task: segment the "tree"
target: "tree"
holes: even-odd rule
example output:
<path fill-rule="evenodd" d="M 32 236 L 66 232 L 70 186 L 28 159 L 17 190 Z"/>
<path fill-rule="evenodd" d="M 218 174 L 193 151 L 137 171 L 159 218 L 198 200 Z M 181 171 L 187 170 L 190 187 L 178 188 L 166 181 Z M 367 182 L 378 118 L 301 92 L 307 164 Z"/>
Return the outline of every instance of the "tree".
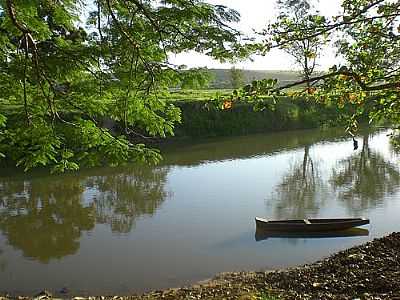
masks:
<path fill-rule="evenodd" d="M 131 1 L 111 0 L 84 1 L 70 0 L 54 1 L 50 0 L 34 1 L 1 0 L 0 8 L 0 156 L 27 170 L 42 166 L 49 166 L 55 171 L 75 170 L 82 166 L 91 166 L 103 164 L 116 165 L 127 160 L 155 162 L 160 159 L 159 151 L 144 146 L 150 137 L 172 135 L 174 126 L 180 119 L 180 113 L 177 108 L 162 101 L 156 95 L 183 80 L 186 72 L 168 63 L 168 54 L 191 50 L 205 53 L 220 60 L 246 55 L 237 42 L 239 33 L 228 25 L 239 20 L 239 13 L 219 5 L 211 5 L 199 0 L 162 0 L 135 0 Z M 111 118 L 122 129 L 119 137 L 100 125 L 103 118 Z M 80 15 L 84 7 L 91 7 L 85 28 L 79 26 L 82 22 Z"/>
<path fill-rule="evenodd" d="M 301 67 L 300 73 L 304 79 L 308 80 L 313 73 L 324 42 L 320 35 L 300 40 L 295 40 L 289 43 L 284 44 L 281 48 L 295 59 L 296 64 Z M 278 6 L 280 14 L 276 23 L 270 25 L 270 30 L 273 31 L 277 30 L 278 32 L 284 28 L 290 28 L 291 24 L 303 24 L 300 26 L 307 26 L 313 19 L 313 14 L 315 10 L 312 4 L 309 0 L 278 0 Z M 278 34 L 274 38 L 278 43 L 282 37 Z M 310 82 L 307 81 L 307 87 L 310 88 Z"/>
<path fill-rule="evenodd" d="M 243 72 L 241 69 L 237 69 L 237 68 L 233 66 L 230 70 L 230 77 L 231 87 L 235 89 L 236 89 L 242 86 L 244 82 L 244 77 Z"/>
<path fill-rule="evenodd" d="M 382 120 L 393 123 L 396 127 L 400 122 L 400 103 L 399 99 L 400 77 L 400 38 L 398 25 L 400 18 L 400 2 L 381 0 L 342 0 L 342 13 L 331 18 L 317 15 L 310 16 L 308 22 L 294 22 L 277 27 L 272 30 L 266 30 L 266 41 L 258 45 L 260 50 L 267 52 L 273 48 L 278 48 L 290 45 L 294 42 L 304 41 L 316 37 L 321 37 L 333 41 L 336 46 L 337 53 L 346 61 L 341 64 L 333 65 L 326 73 L 286 85 L 277 87 L 276 83 L 272 81 L 264 81 L 259 84 L 248 87 L 239 96 L 244 98 L 249 97 L 258 98 L 262 95 L 278 95 L 288 88 L 308 83 L 316 86 L 307 92 L 316 100 L 326 104 L 334 103 L 341 107 L 346 105 L 351 107 L 352 115 L 349 119 L 347 129 L 351 132 L 356 130 L 359 118 L 367 113 L 371 121 Z"/>
<path fill-rule="evenodd" d="M 214 74 L 210 72 L 207 68 L 192 68 L 194 69 L 187 70 L 184 75 L 181 81 L 181 88 L 184 89 L 198 89 L 207 88 L 212 80 L 215 78 Z"/>

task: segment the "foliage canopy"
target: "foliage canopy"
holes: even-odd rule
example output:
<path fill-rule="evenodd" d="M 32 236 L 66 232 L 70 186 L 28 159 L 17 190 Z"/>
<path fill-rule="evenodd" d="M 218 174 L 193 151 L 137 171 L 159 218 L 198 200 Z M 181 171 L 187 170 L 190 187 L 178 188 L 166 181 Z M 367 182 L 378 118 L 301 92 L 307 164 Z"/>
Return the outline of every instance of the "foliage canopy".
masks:
<path fill-rule="evenodd" d="M 342 0 L 342 13 L 333 17 L 311 14 L 304 18 L 293 18 L 283 15 L 263 32 L 264 42 L 245 47 L 239 43 L 240 34 L 229 25 L 239 20 L 239 13 L 222 5 L 212 5 L 200 0 L 99 0 L 95 1 L 61 0 L 0 0 L 0 157 L 12 161 L 26 170 L 36 167 L 49 166 L 55 171 L 75 170 L 82 166 L 106 164 L 116 165 L 127 160 L 155 162 L 161 158 L 159 152 L 144 145 L 148 137 L 163 137 L 173 134 L 174 123 L 181 121 L 178 109 L 158 97 L 170 87 L 195 82 L 196 72 L 188 72 L 168 63 L 168 55 L 191 50 L 202 52 L 221 60 L 245 57 L 256 48 L 264 53 L 273 48 L 282 48 L 312 40 L 323 40 L 336 48 L 342 63 L 332 66 L 328 72 L 280 87 L 276 80 L 256 81 L 233 94 L 230 100 L 259 98 L 280 95 L 289 87 L 307 84 L 304 94 L 327 105 L 350 108 L 349 132 L 356 130 L 358 118 L 368 112 L 371 120 L 384 120 L 396 124 L 400 123 L 400 21 L 400 2 L 387 0 Z M 198 72 L 200 81 L 205 76 Z"/>
<path fill-rule="evenodd" d="M 200 51 L 220 60 L 247 55 L 238 42 L 239 32 L 230 27 L 230 23 L 239 21 L 239 13 L 220 5 L 211 5 L 199 0 L 134 0 L 130 1 L 114 0 L 81 1 L 75 0 L 0 0 L 0 155 L 26 169 L 43 166 L 51 166 L 53 171 L 75 170 L 82 166 L 93 166 L 107 163 L 115 165 L 127 160 L 154 162 L 160 159 L 159 151 L 145 147 L 143 142 L 149 137 L 162 137 L 173 134 L 174 123 L 181 121 L 179 110 L 157 97 L 169 87 L 184 82 L 188 75 L 193 82 L 193 72 L 185 72 L 179 67 L 168 63 L 168 54 L 191 50 Z M 112 130 L 110 123 L 117 124 L 119 130 Z"/>
<path fill-rule="evenodd" d="M 297 22 L 287 17 L 283 17 L 264 31 L 265 42 L 259 45 L 259 49 L 263 52 L 267 52 L 273 48 L 282 48 L 294 43 L 316 38 L 322 38 L 337 50 L 337 56 L 341 58 L 342 63 L 334 65 L 326 73 L 291 84 L 279 87 L 269 81 L 255 84 L 247 88 L 244 95 L 273 95 L 280 94 L 284 89 L 299 85 L 310 84 L 314 87 L 303 90 L 308 96 L 328 104 L 332 103 L 340 107 L 351 106 L 353 113 L 350 119 L 348 130 L 351 132 L 357 129 L 357 118 L 368 112 L 371 120 L 384 120 L 397 125 L 400 121 L 400 104 L 399 100 L 400 84 L 400 2 L 384 0 L 343 0 L 341 4 L 342 9 L 340 14 L 329 18 L 321 15 L 309 15 L 306 21 L 301 20 Z"/>

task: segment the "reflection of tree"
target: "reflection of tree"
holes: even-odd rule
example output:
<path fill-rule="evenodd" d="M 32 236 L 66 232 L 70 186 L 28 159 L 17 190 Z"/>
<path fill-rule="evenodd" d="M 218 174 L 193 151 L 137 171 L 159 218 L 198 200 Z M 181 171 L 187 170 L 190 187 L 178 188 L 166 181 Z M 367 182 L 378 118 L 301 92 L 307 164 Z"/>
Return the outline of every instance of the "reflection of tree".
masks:
<path fill-rule="evenodd" d="M 78 180 L 54 180 L 50 183 L 45 179 L 41 180 L 23 181 L 19 184 L 4 184 L 6 197 L 2 197 L 0 209 L 0 228 L 8 238 L 8 242 L 15 247 L 22 249 L 26 256 L 36 258 L 43 262 L 47 262 L 51 258 L 60 258 L 66 255 L 75 253 L 79 247 L 78 240 L 83 230 L 91 230 L 94 226 L 94 209 L 90 206 L 83 206 L 80 200 L 83 189 Z"/>
<path fill-rule="evenodd" d="M 130 232 L 136 218 L 143 214 L 153 214 L 166 196 L 164 189 L 167 168 L 158 169 L 131 167 L 133 168 L 106 168 L 95 171 L 105 174 L 101 176 L 86 174 L 94 170 L 79 173 L 28 179 L 0 179 L 0 229 L 8 239 L 9 244 L 22 250 L 25 256 L 34 258 L 46 263 L 52 258 L 59 258 L 76 252 L 79 248 L 79 240 L 83 231 L 92 230 L 96 222 L 110 224 L 113 231 Z"/>
<path fill-rule="evenodd" d="M 143 214 L 152 215 L 156 210 L 165 198 L 167 194 L 164 188 L 167 172 L 167 168 L 159 168 L 155 169 L 143 167 L 144 168 L 133 168 L 123 172 L 106 176 L 97 176 L 90 178 L 89 182 L 98 189 L 98 194 L 94 200 L 96 208 L 97 223 L 109 223 L 113 231 L 128 233 L 132 228 L 135 219 Z"/>
<path fill-rule="evenodd" d="M 366 133 L 363 138 L 362 148 L 360 152 L 340 161 L 341 167 L 340 171 L 333 170 L 330 182 L 333 186 L 334 190 L 338 192 L 339 198 L 344 201 L 346 206 L 353 212 L 359 210 L 363 210 L 369 207 L 375 207 L 378 203 L 382 201 L 384 194 L 393 193 L 400 183 L 400 174 L 398 168 L 390 162 L 386 161 L 384 157 L 378 153 L 370 149 L 369 144 L 369 137 Z"/>
<path fill-rule="evenodd" d="M 322 185 L 322 181 L 318 171 L 318 165 L 314 163 L 310 155 L 310 146 L 306 145 L 304 148 L 304 155 L 302 160 L 295 163 L 295 165 L 291 167 L 288 173 L 283 177 L 281 182 L 277 185 L 274 196 L 271 200 L 271 204 L 275 205 L 275 210 L 274 217 L 279 218 L 303 218 L 307 216 L 316 214 L 319 208 L 319 202 L 316 200 L 322 198 L 320 193 Z"/>

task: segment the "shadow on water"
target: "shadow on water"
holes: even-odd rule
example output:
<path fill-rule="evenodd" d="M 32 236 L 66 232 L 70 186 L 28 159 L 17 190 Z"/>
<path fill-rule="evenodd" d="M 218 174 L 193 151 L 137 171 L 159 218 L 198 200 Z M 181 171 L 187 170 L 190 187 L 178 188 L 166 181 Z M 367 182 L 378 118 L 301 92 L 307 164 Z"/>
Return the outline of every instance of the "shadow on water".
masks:
<path fill-rule="evenodd" d="M 55 176 L 31 177 L 23 176 L 15 178 L 0 177 L 0 229 L 10 245 L 23 251 L 24 256 L 36 259 L 45 263 L 52 259 L 59 258 L 76 253 L 79 248 L 79 240 L 83 232 L 92 230 L 96 223 L 109 225 L 114 232 L 127 233 L 134 227 L 135 219 L 143 215 L 152 215 L 166 198 L 167 193 L 164 189 L 166 175 L 168 171 L 164 168 L 130 167 L 132 168 L 102 168 L 102 176 L 92 174 L 97 174 L 94 170 Z"/>

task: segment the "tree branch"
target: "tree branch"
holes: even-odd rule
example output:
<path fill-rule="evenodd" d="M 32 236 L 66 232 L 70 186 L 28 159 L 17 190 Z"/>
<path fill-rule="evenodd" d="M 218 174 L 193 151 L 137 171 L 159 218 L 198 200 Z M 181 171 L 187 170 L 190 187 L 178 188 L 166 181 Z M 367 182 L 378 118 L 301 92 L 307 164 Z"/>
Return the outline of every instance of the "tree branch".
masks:
<path fill-rule="evenodd" d="M 275 89 L 272 91 L 276 92 L 303 84 L 312 83 L 339 75 L 346 75 L 352 77 L 360 87 L 364 91 L 376 91 L 383 90 L 387 89 L 400 88 L 400 81 L 385 83 L 380 84 L 371 86 L 369 86 L 364 83 L 359 75 L 351 71 L 346 68 L 342 68 L 337 71 L 322 75 L 299 81 L 282 86 Z"/>
<path fill-rule="evenodd" d="M 336 23 L 331 24 L 327 24 L 324 26 L 319 26 L 304 28 L 300 29 L 304 32 L 311 32 L 317 29 L 317 32 L 310 34 L 302 36 L 292 38 L 288 40 L 272 45 L 267 46 L 269 49 L 282 47 L 283 46 L 294 41 L 300 41 L 315 38 L 340 27 L 348 25 L 351 25 L 364 22 L 372 21 L 378 19 L 396 17 L 400 16 L 400 12 L 391 14 L 375 16 L 359 19 L 351 21 L 344 21 Z M 276 35 L 285 35 L 290 34 L 295 32 L 295 30 L 289 30 L 285 31 L 277 31 L 273 33 Z"/>
<path fill-rule="evenodd" d="M 148 72 L 150 76 L 151 81 L 150 85 L 148 89 L 149 90 L 151 85 L 153 85 L 155 80 L 155 75 L 150 65 L 143 57 L 140 53 L 140 47 L 133 39 L 130 34 L 127 33 L 118 19 L 113 12 L 110 0 L 106 0 L 107 6 L 111 17 L 113 21 L 116 25 L 121 33 L 125 36 L 137 52 L 137 55 L 140 60 L 143 64 L 145 68 Z"/>
<path fill-rule="evenodd" d="M 23 34 L 27 34 L 32 32 L 23 24 L 22 24 L 17 20 L 15 8 L 14 4 L 12 0 L 8 0 L 6 1 L 7 9 L 8 13 L 15 27 L 19 29 Z"/>

